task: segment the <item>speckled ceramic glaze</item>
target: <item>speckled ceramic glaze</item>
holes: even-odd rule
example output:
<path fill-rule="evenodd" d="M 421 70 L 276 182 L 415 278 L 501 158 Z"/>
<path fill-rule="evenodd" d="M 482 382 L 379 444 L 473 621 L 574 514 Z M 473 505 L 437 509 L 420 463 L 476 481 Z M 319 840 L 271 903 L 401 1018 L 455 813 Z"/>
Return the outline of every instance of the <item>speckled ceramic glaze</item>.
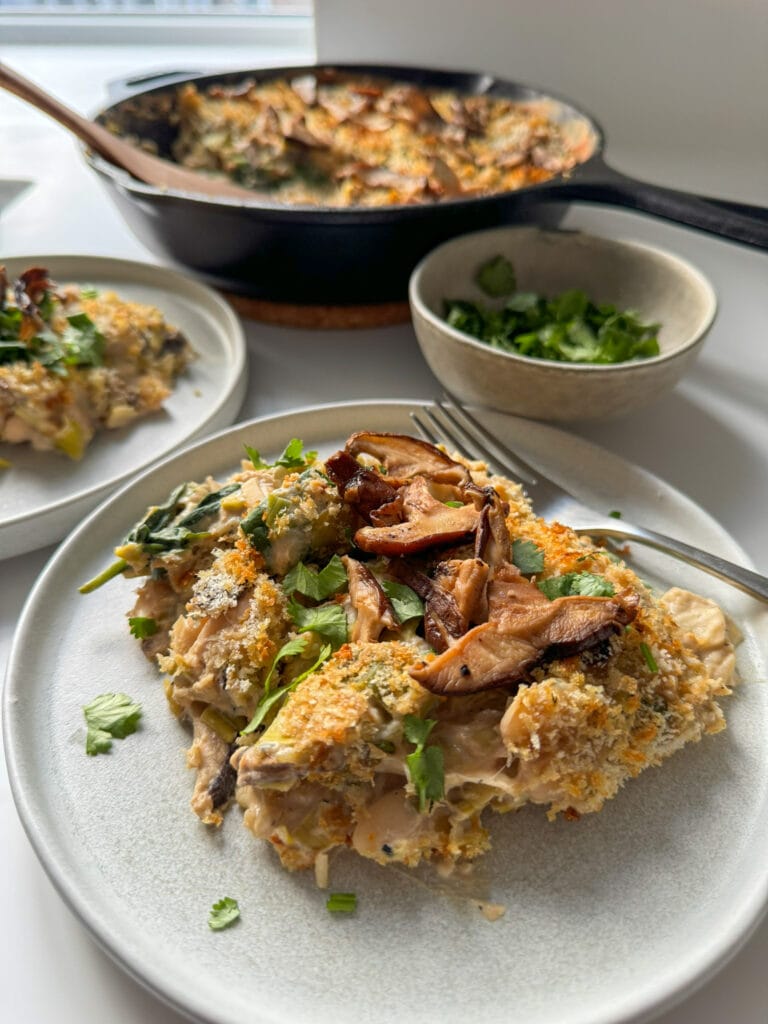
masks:
<path fill-rule="evenodd" d="M 331 890 L 357 892 L 359 909 L 351 915 L 330 915 L 310 873 L 287 874 L 270 848 L 248 833 L 235 806 L 218 832 L 201 825 L 188 806 L 193 783 L 183 755 L 191 736 L 169 712 L 160 676 L 128 634 L 126 616 L 137 581 L 120 578 L 84 597 L 75 588 L 109 563 L 112 548 L 145 510 L 182 480 L 225 476 L 237 467 L 246 442 L 272 458 L 295 435 L 327 456 L 355 429 L 410 431 L 408 404 L 384 403 L 317 408 L 240 425 L 164 461 L 115 494 L 60 547 L 30 596 L 11 652 L 3 708 L 9 775 L 21 817 L 40 860 L 62 895 L 105 949 L 128 971 L 174 1006 L 200 1021 L 237 1024 L 621 1024 L 641 1020 L 676 1000 L 726 959 L 753 929 L 766 903 L 768 852 L 768 693 L 765 652 L 768 608 L 678 562 L 638 549 L 636 566 L 646 579 L 696 588 L 720 601 L 745 632 L 738 656 L 743 683 L 724 703 L 729 728 L 633 779 L 600 813 L 550 823 L 542 807 L 487 817 L 494 847 L 464 883 L 448 887 L 432 874 L 387 868 L 343 852 L 331 859 Z M 628 516 L 739 561 L 744 553 L 702 509 L 656 478 L 619 458 L 546 425 L 487 412 L 486 425 L 586 501 L 607 509 L 619 503 Z M 82 705 L 108 690 L 121 690 L 144 705 L 140 730 L 100 757 L 86 757 Z M 225 895 L 238 899 L 242 915 L 236 926 L 216 934 L 206 925 L 210 905 Z M 506 915 L 491 924 L 478 912 L 471 895 L 506 904 Z"/>
<path fill-rule="evenodd" d="M 440 246 L 421 262 L 412 275 L 409 294 L 415 330 L 427 364 L 446 388 L 465 401 L 537 419 L 564 421 L 612 417 L 641 408 L 675 385 L 698 350 L 716 315 L 716 298 L 712 287 L 699 271 L 677 256 L 642 244 L 608 239 L 575 232 L 542 230 L 535 227 L 507 227 L 462 236 Z M 464 299 L 494 305 L 473 281 L 479 266 L 500 253 L 514 264 L 520 289 L 552 296 L 572 288 L 582 289 L 594 300 L 637 311 L 646 321 L 661 323 L 659 357 L 609 366 L 563 364 L 501 352 L 449 326 L 442 317 L 445 299 Z"/>

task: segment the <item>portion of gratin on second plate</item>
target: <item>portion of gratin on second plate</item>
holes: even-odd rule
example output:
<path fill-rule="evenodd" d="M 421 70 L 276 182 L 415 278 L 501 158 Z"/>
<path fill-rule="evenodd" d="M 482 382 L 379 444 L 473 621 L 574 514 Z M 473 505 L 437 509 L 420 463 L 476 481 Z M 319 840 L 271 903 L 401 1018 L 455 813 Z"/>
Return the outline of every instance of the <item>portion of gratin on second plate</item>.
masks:
<path fill-rule="evenodd" d="M 444 868 L 478 857 L 490 846 L 484 810 L 510 811 L 532 802 L 571 819 L 602 808 L 626 780 L 725 724 L 717 699 L 728 694 L 736 662 L 723 614 L 713 602 L 677 588 L 657 597 L 622 561 L 561 525 L 537 519 L 518 485 L 415 439 L 393 434 L 358 433 L 323 463 L 294 439 L 274 465 L 266 465 L 255 450 L 229 480 L 184 484 L 145 516 L 116 551 L 119 561 L 82 589 L 92 589 L 115 574 L 146 577 L 130 615 L 131 630 L 163 674 L 169 706 L 194 732 L 187 763 L 197 771 L 191 807 L 206 824 L 218 825 L 228 804 L 236 798 L 254 835 L 271 843 L 287 869 L 323 868 L 328 851 L 345 846 L 382 864 L 430 861 Z"/>
<path fill-rule="evenodd" d="M 31 444 L 35 450 L 60 452 L 79 460 L 98 429 L 120 428 L 159 409 L 171 391 L 175 379 L 194 355 L 187 341 L 177 329 L 167 324 L 158 308 L 121 299 L 114 293 L 72 284 L 57 287 L 43 268 L 29 268 L 12 284 L 0 266 L 0 442 Z"/>

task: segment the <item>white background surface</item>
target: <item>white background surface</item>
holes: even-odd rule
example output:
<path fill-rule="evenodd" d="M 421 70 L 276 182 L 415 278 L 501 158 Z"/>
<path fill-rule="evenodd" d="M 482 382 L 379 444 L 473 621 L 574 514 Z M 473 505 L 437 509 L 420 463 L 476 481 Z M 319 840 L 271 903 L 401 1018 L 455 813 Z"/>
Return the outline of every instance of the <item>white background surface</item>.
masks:
<path fill-rule="evenodd" d="M 609 132 L 609 154 L 618 168 L 663 183 L 768 204 L 768 143 L 757 114 L 766 93 L 766 29 L 768 21 L 757 3 L 697 3 L 695 14 L 678 1 L 627 6 L 618 20 L 612 3 L 582 2 L 577 18 L 565 2 L 515 4 L 516 19 L 500 17 L 501 3 L 472 5 L 483 26 L 461 20 L 467 6 L 430 0 L 413 11 L 402 3 L 347 6 L 333 0 L 322 0 L 319 39 L 322 58 L 374 58 L 484 68 L 556 89 L 593 110 Z M 740 542 L 763 572 L 768 572 L 768 343 L 768 256 L 628 213 L 579 205 L 567 214 L 566 225 L 666 246 L 693 261 L 710 277 L 720 298 L 720 315 L 697 365 L 678 388 L 646 411 L 610 424 L 581 425 L 574 430 L 665 477 L 715 515 Z M 180 1019 L 127 977 L 98 950 L 55 893 L 26 842 L 4 776 L 0 785 L 0 895 L 6 934 L 0 965 L 0 1017 L 16 1024 L 79 1024 L 104 1018 L 116 1024 L 172 1024 Z M 37 178 L 37 186 L 0 215 L 0 253 L 73 252 L 141 258 L 146 256 L 78 157 L 74 143 L 50 121 L 10 97 L 0 96 L 0 176 Z M 242 417 L 344 398 L 430 397 L 436 390 L 409 327 L 325 335 L 247 324 L 252 378 Z M 170 50 L 145 46 L 139 49 L 4 47 L 0 56 L 87 114 L 104 102 L 104 82 L 121 74 L 162 67 L 245 67 L 295 58 L 295 54 L 260 53 L 254 47 Z M 766 1024 L 768 925 L 764 923 L 734 960 L 700 990 L 660 1019 L 667 1024 Z M 5 663 L 14 624 L 25 595 L 51 550 L 0 563 L 0 667 Z M 361 18 L 379 19 L 373 29 L 361 29 Z"/>

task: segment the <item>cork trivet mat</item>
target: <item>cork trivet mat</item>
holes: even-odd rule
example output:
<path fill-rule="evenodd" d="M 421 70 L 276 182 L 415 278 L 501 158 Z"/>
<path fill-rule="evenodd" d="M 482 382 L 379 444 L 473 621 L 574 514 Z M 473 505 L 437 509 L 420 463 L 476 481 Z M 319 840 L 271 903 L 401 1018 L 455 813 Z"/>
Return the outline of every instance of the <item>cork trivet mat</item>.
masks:
<path fill-rule="evenodd" d="M 393 302 L 346 306 L 290 304 L 263 300 L 228 292 L 223 292 L 227 299 L 242 316 L 271 324 L 321 330 L 334 329 L 360 329 L 405 323 L 411 318 L 408 302 Z"/>

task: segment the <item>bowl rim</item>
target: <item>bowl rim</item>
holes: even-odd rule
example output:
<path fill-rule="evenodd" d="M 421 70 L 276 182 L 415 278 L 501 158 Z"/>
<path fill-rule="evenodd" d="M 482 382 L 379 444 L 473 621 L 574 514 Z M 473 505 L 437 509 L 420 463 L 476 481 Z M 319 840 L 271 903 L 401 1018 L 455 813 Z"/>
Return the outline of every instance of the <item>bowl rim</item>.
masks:
<path fill-rule="evenodd" d="M 442 243 L 421 259 L 410 276 L 408 294 L 413 319 L 421 318 L 436 330 L 456 342 L 511 362 L 536 367 L 545 372 L 583 374 L 587 373 L 616 374 L 657 366 L 677 359 L 703 341 L 715 321 L 718 310 L 718 299 L 713 285 L 700 269 L 683 257 L 664 248 L 624 237 L 612 237 L 574 229 L 544 228 L 534 224 L 496 226 L 457 236 Z M 498 349 L 449 325 L 446 320 L 431 310 L 422 296 L 422 281 L 430 266 L 439 255 L 452 248 L 457 249 L 472 239 L 493 234 L 526 234 L 524 233 L 585 239 L 589 242 L 607 243 L 620 248 L 630 249 L 660 258 L 693 279 L 705 301 L 701 325 L 689 339 L 656 356 L 610 364 L 574 363 L 527 356 Z"/>

